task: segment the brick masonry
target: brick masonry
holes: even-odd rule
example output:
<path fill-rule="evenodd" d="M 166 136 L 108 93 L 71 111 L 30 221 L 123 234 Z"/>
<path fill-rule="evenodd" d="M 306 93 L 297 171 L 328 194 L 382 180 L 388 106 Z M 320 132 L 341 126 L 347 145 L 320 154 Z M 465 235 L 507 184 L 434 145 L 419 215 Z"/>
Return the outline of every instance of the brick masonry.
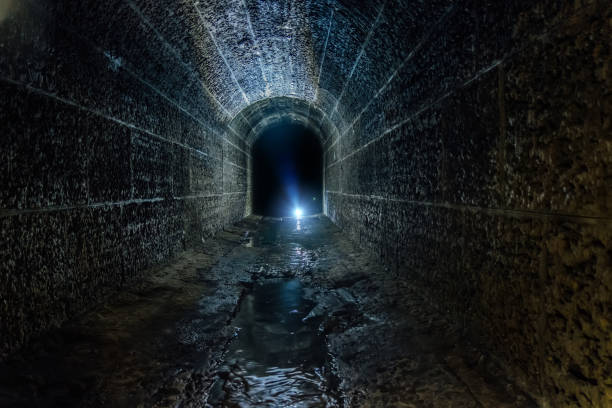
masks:
<path fill-rule="evenodd" d="M 203 241 L 225 225 L 250 213 L 249 146 L 267 124 L 288 120 L 307 124 L 320 132 L 325 152 L 325 206 L 327 214 L 355 241 L 379 255 L 402 278 L 420 282 L 434 301 L 476 333 L 483 334 L 490 348 L 543 406 L 604 406 L 612 400 L 611 339 L 612 158 L 610 57 L 611 7 L 607 1 L 433 1 L 317 1 L 224 0 L 200 2 L 184 0 L 139 0 L 77 1 L 7 0 L 0 8 L 0 225 L 0 253 L 0 354 L 4 356 L 44 329 L 59 324 L 124 286 L 139 279 L 149 266 L 167 260 L 185 247 Z"/>
<path fill-rule="evenodd" d="M 178 47 L 171 44 L 134 2 L 119 3 L 8 1 L 8 16 L 0 24 L 1 51 L 0 64 L 0 185 L 0 255 L 0 356 L 5 356 L 39 332 L 58 325 L 140 278 L 150 266 L 166 261 L 192 243 L 200 243 L 222 227 L 248 214 L 246 184 L 248 153 L 244 141 L 226 129 L 223 112 L 202 87 L 200 75 L 186 61 Z"/>
<path fill-rule="evenodd" d="M 356 241 L 380 255 L 402 277 L 419 281 L 441 308 L 465 323 L 466 330 L 485 335 L 489 348 L 509 366 L 513 374 L 543 406 L 609 406 L 612 402 L 611 342 L 612 282 L 612 141 L 609 115 L 612 106 L 610 68 L 610 3 L 596 2 L 548 2 L 535 6 L 513 2 L 500 4 L 460 3 L 436 13 L 437 25 L 428 20 L 411 22 L 419 35 L 409 39 L 411 53 L 388 64 L 389 77 L 378 78 L 361 69 L 371 63 L 361 61 L 356 71 L 361 79 L 348 78 L 344 97 L 336 114 L 340 137 L 328 139 L 326 154 L 326 190 L 329 216 Z M 394 25 L 383 25 L 374 33 L 364 54 L 375 62 L 387 50 L 379 45 L 393 36 Z"/>

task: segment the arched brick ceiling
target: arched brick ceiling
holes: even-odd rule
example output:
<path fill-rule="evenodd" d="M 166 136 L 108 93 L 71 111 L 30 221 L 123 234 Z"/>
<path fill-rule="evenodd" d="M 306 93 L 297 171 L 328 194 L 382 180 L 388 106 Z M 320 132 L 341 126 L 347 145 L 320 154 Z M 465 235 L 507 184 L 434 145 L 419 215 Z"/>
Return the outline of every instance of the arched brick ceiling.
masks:
<path fill-rule="evenodd" d="M 321 143 L 338 134 L 336 127 L 330 121 L 326 114 L 315 105 L 306 100 L 293 97 L 272 97 L 263 99 L 249 105 L 239 112 L 229 124 L 229 128 L 243 137 L 247 145 L 252 145 L 266 128 L 281 124 L 299 124 L 309 129 L 320 138 Z"/>
<path fill-rule="evenodd" d="M 110 64 L 120 66 L 216 132 L 220 132 L 247 107 L 268 98 L 287 97 L 305 101 L 326 117 L 340 132 L 346 131 L 385 89 L 411 57 L 411 51 L 418 48 L 430 29 L 450 8 L 450 1 L 357 1 L 335 0 L 280 1 L 276 0 L 109 0 L 102 2 L 62 2 L 60 13 L 65 16 L 64 23 L 79 15 L 79 20 L 73 20 L 70 30 L 104 54 Z"/>

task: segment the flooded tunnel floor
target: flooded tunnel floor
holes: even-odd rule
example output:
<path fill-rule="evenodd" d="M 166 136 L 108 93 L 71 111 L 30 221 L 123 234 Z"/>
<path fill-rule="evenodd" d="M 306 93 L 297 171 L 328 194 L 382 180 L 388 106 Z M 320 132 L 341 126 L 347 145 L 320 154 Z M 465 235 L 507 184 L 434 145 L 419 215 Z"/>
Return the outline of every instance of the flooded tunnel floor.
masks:
<path fill-rule="evenodd" d="M 277 279 L 255 284 L 254 289 L 241 300 L 239 311 L 232 323 L 238 330 L 237 336 L 229 348 L 223 366 L 219 369 L 208 400 L 210 405 L 249 406 L 292 406 L 296 407 L 327 406 L 338 406 L 338 398 L 334 389 L 324 337 L 317 329 L 321 319 L 305 319 L 314 306 L 314 302 L 304 298 L 304 288 L 298 279 Z"/>
<path fill-rule="evenodd" d="M 355 406 L 448 407 L 530 407 L 536 405 L 510 381 L 506 380 L 497 361 L 468 343 L 459 324 L 442 316 L 423 296 L 424 291 L 408 279 L 401 279 L 352 243 L 325 217 L 280 220 L 250 217 L 217 234 L 199 248 L 184 252 L 171 263 L 148 272 L 146 280 L 83 316 L 34 340 L 24 351 L 0 364 L 0 407 L 262 407 L 351 407 Z"/>

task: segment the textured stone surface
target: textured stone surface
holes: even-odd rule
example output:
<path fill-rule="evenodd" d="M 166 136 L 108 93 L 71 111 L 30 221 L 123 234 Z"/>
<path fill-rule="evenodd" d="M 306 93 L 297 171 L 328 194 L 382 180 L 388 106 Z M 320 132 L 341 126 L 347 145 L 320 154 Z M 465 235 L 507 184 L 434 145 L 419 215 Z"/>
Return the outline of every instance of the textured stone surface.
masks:
<path fill-rule="evenodd" d="M 340 123 L 340 138 L 327 141 L 326 196 L 329 216 L 361 245 L 374 250 L 403 277 L 421 282 L 438 305 L 476 333 L 485 334 L 484 343 L 508 364 L 509 370 L 543 406 L 608 406 L 612 404 L 610 314 L 612 303 L 610 230 L 612 221 L 610 194 L 612 159 L 609 116 L 610 108 L 610 4 L 595 1 L 582 3 L 548 2 L 535 6 L 514 2 L 478 8 L 469 3 L 449 9 L 406 63 L 374 99 L 363 106 L 345 130 Z"/>
<path fill-rule="evenodd" d="M 60 329 L 55 329 L 0 366 L 0 406 L 126 407 L 156 407 L 179 406 L 193 407 L 232 406 L 235 400 L 242 406 L 273 407 L 302 404 L 336 407 L 379 406 L 402 406 L 531 408 L 536 405 L 504 376 L 491 357 L 466 343 L 458 330 L 460 325 L 432 308 L 419 287 L 407 281 L 398 282 L 381 263 L 349 241 L 343 233 L 325 217 L 275 220 L 253 216 L 225 229 L 201 246 L 183 253 L 170 263 L 149 272 L 141 284 Z M 293 289 L 298 282 L 308 303 L 291 311 L 296 291 L 288 288 L 258 301 L 267 305 L 267 314 L 236 319 L 236 311 L 245 309 L 247 315 L 260 307 L 247 295 L 256 284 L 287 282 Z M 328 360 L 318 371 L 317 379 L 304 389 L 301 367 L 312 361 Z M 282 323 L 299 312 L 303 317 L 303 325 L 291 332 Z M 263 344 L 252 337 L 263 337 L 269 341 Z M 323 348 L 312 348 L 314 342 Z M 232 357 L 232 348 L 239 348 Z"/>
<path fill-rule="evenodd" d="M 248 155 L 243 139 L 228 131 L 222 119 L 227 116 L 202 84 L 202 77 L 186 58 L 191 46 L 172 44 L 165 38 L 173 34 L 157 29 L 159 15 L 149 13 L 132 1 L 106 3 L 80 2 L 7 1 L 3 5 L 0 27 L 0 131 L 0 206 L 2 262 L 0 266 L 0 355 L 4 356 L 26 342 L 34 334 L 60 324 L 118 290 L 142 278 L 143 269 L 169 259 L 191 242 L 201 242 L 225 225 L 248 214 L 246 199 Z M 185 29 L 180 18 L 163 28 L 176 33 Z"/>
<path fill-rule="evenodd" d="M 283 121 L 303 123 L 320 133 L 325 152 L 325 212 L 355 241 L 379 255 L 403 279 L 420 281 L 440 308 L 475 330 L 543 406 L 604 406 L 612 404 L 610 316 L 612 170 L 610 45 L 612 9 L 607 1 L 415 1 L 135 0 L 81 1 L 5 0 L 0 7 L 0 249 L 3 261 L 0 267 L 0 355 L 6 354 L 43 329 L 58 324 L 118 288 L 138 279 L 143 269 L 213 235 L 221 227 L 250 213 L 249 146 L 267 126 Z"/>

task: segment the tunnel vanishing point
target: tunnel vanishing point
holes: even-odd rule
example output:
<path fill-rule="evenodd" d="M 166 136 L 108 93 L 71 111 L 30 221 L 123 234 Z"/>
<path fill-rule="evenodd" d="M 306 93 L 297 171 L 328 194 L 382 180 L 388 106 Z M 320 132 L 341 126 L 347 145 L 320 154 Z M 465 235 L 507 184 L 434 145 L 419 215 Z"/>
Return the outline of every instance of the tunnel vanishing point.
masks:
<path fill-rule="evenodd" d="M 258 310 L 258 285 L 278 278 L 295 279 L 284 291 L 303 285 L 310 311 L 297 307 L 289 312 L 317 320 L 328 360 L 320 372 L 331 398 L 307 405 L 289 389 L 250 406 L 559 407 L 612 407 L 612 3 L 604 0 L 481 1 L 471 0 L 0 0 L 0 406 L 93 406 L 160 407 L 231 406 L 231 390 L 240 386 L 249 399 L 257 389 L 226 353 L 245 310 Z M 322 151 L 322 214 L 301 219 L 260 217 L 253 212 L 252 147 L 269 128 L 298 125 L 315 135 Z M 274 325 L 282 337 L 296 334 Z"/>

